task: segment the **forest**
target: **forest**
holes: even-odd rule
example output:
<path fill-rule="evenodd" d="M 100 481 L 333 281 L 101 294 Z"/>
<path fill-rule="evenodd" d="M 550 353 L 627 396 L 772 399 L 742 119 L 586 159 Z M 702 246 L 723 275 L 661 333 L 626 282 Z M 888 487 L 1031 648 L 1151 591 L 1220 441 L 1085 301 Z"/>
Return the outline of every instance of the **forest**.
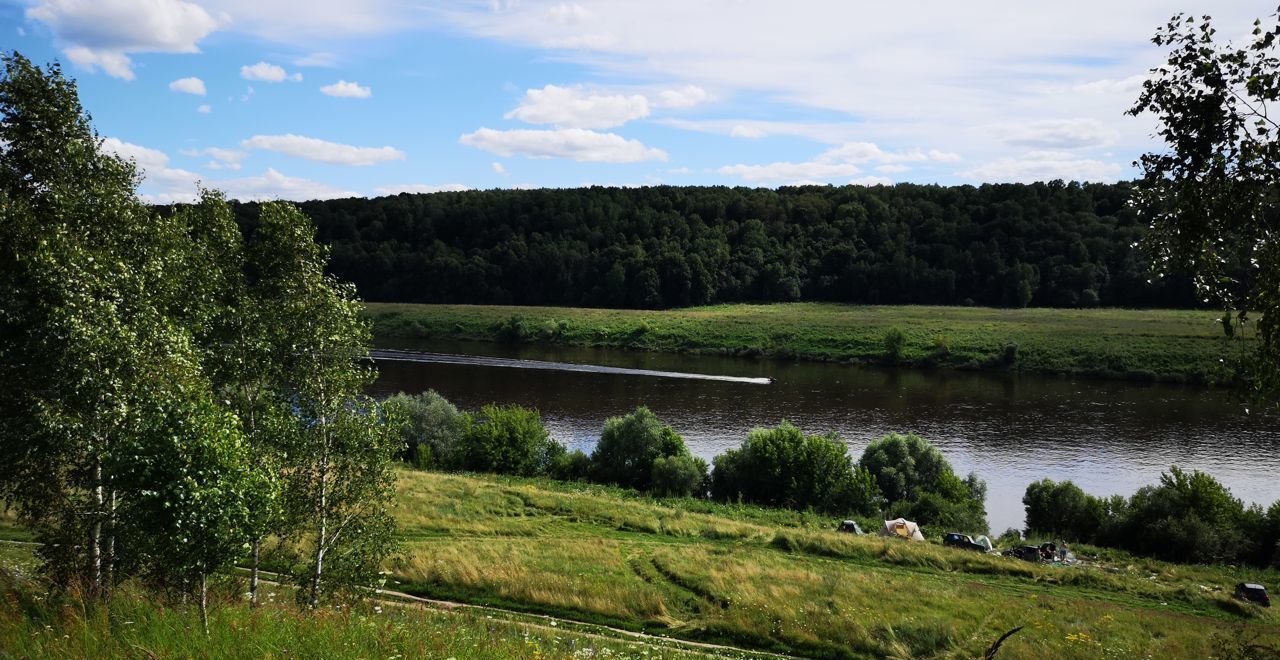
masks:
<path fill-rule="evenodd" d="M 1188 308 L 1198 305 L 1189 277 L 1152 278 L 1149 258 L 1136 247 L 1145 229 L 1130 203 L 1131 184 L 1050 183 L 942 187 L 934 185 L 784 187 L 775 190 L 719 187 L 659 187 L 465 191 L 305 202 L 300 207 L 317 224 L 319 241 L 332 247 L 331 274 L 355 284 L 364 300 L 381 302 L 549 305 L 656 309 L 731 302 L 829 301 L 846 303 L 1066 307 Z M 250 225 L 258 215 L 257 203 L 236 204 L 237 220 Z"/>

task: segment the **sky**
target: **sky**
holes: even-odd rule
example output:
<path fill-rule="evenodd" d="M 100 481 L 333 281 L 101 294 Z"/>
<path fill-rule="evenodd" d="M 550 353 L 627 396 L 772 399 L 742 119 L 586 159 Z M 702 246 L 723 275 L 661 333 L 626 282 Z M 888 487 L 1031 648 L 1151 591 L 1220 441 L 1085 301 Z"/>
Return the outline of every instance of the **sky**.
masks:
<path fill-rule="evenodd" d="M 313 199 L 466 189 L 667 185 L 783 186 L 800 184 L 879 185 L 907 182 L 951 185 L 1060 179 L 1107 182 L 1132 178 L 1137 155 L 1160 148 L 1153 116 L 1126 116 L 1149 70 L 1164 58 L 1149 38 L 1176 12 L 1211 13 L 1222 39 L 1244 43 L 1255 19 L 1275 12 L 1262 1 L 1200 0 L 1194 3 L 1137 0 L 864 2 L 859 0 L 476 0 L 0 0 L 0 50 L 15 50 L 40 64 L 58 61 L 74 79 L 106 149 L 135 160 L 146 176 L 140 192 L 151 202 L 192 200 L 198 182 L 240 199 Z"/>

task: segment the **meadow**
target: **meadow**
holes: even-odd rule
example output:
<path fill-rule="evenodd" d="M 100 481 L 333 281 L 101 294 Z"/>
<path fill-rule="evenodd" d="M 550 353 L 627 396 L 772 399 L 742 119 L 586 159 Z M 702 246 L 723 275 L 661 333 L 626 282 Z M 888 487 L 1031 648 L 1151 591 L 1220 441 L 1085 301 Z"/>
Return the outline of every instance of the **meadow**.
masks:
<path fill-rule="evenodd" d="M 867 306 L 820 303 L 740 304 L 654 311 L 577 308 L 368 303 L 366 307 L 376 336 L 401 339 L 454 339 L 513 342 L 542 342 L 655 351 L 968 369 L 1005 370 L 1132 380 L 1229 384 L 1233 365 L 1240 360 L 1249 342 L 1227 342 L 1213 312 L 1178 310 L 1082 309 L 905 306 Z"/>
<path fill-rule="evenodd" d="M 0 608 L 0 646 L 8 656 L 195 656 L 208 642 L 244 657 L 568 657 L 678 657 L 709 652 L 599 633 L 613 628 L 753 650 L 817 657 L 978 657 L 1007 630 L 1024 627 L 1005 642 L 999 657 L 1224 657 L 1245 643 L 1280 647 L 1280 615 L 1230 598 L 1234 583 L 1245 580 L 1280 585 L 1280 571 L 1173 564 L 1077 547 L 1085 562 L 1073 567 L 1042 565 L 943 547 L 932 529 L 929 544 L 838 533 L 833 519 L 811 513 L 684 499 L 654 499 L 633 491 L 587 484 L 486 475 L 450 474 L 401 469 L 395 510 L 402 550 L 385 564 L 391 591 L 498 609 L 418 609 L 373 602 L 352 611 L 328 611 L 315 618 L 299 614 L 285 594 L 255 614 L 231 597 L 244 586 L 232 579 L 223 586 L 223 603 L 213 610 L 211 642 L 199 638 L 196 612 L 127 595 L 113 602 L 110 612 L 51 606 L 9 582 Z M 0 562 L 12 576 L 31 572 L 30 546 L 0 543 Z M 8 520 L 5 537 L 22 536 Z M 551 627 L 541 616 L 557 617 L 562 627 Z"/>

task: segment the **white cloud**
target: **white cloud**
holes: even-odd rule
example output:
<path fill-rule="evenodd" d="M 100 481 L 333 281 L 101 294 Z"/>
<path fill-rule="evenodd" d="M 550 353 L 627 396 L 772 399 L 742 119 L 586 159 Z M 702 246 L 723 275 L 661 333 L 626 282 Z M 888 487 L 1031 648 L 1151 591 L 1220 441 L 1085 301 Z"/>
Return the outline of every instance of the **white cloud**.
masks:
<path fill-rule="evenodd" d="M 41 0 L 38 4 L 27 9 L 26 17 L 48 25 L 55 41 L 63 47 L 64 54 L 74 63 L 92 71 L 100 68 L 112 76 L 129 80 L 135 78 L 129 54 L 150 52 L 189 53 L 198 51 L 198 41 L 228 22 L 226 15 L 214 16 L 200 6 L 183 0 Z"/>
<path fill-rule="evenodd" d="M 500 175 L 506 176 L 508 173 L 505 167 L 502 163 L 494 161 L 491 165 L 493 172 Z"/>
<path fill-rule="evenodd" d="M 206 156 L 213 159 L 206 164 L 207 168 L 218 170 L 224 169 L 229 170 L 240 170 L 242 161 L 249 155 L 246 151 L 214 147 L 210 147 L 202 149 L 185 149 L 179 152 L 183 155 L 191 157 L 202 157 Z"/>
<path fill-rule="evenodd" d="M 693 172 L 687 167 L 681 167 L 667 170 L 668 174 L 683 175 L 687 175 Z"/>
<path fill-rule="evenodd" d="M 729 133 L 731 137 L 737 138 L 756 139 L 766 137 L 767 133 L 762 129 L 757 126 L 739 124 L 732 127 Z"/>
<path fill-rule="evenodd" d="M 207 104 L 203 104 L 197 107 L 197 112 L 204 114 L 209 114 L 212 110 L 211 106 Z"/>
<path fill-rule="evenodd" d="M 1094 119 L 1079 118 L 1077 119 L 1043 120 L 999 127 L 994 130 L 1002 136 L 1002 141 L 1007 145 L 1047 149 L 1064 149 L 1108 146 L 1119 138 L 1119 132 Z"/>
<path fill-rule="evenodd" d="M 628 163 L 652 160 L 666 161 L 668 155 L 660 149 L 647 147 L 639 141 L 626 139 L 618 135 L 574 128 L 551 130 L 499 130 L 481 128 L 474 132 L 460 137 L 460 143 L 503 156 L 521 155 L 534 159 L 563 158 L 586 162 Z"/>
<path fill-rule="evenodd" d="M 797 185 L 814 183 L 818 180 L 823 180 L 853 176 L 861 171 L 858 166 L 848 163 L 828 163 L 813 161 L 806 162 L 777 162 L 761 165 L 751 165 L 739 164 L 720 167 L 715 171 L 720 174 L 739 177 L 750 182 L 761 183 L 777 183 L 784 182 Z"/>
<path fill-rule="evenodd" d="M 876 171 L 888 174 L 903 173 L 912 169 L 908 166 L 900 164 L 887 164 L 876 167 Z"/>
<path fill-rule="evenodd" d="M 205 82 L 197 77 L 188 77 L 175 80 L 169 83 L 169 89 L 173 91 L 202 96 L 206 94 Z"/>
<path fill-rule="evenodd" d="M 324 94 L 335 97 L 352 98 L 367 98 L 371 96 L 371 89 L 368 87 L 362 87 L 358 83 L 341 80 L 333 84 L 321 87 L 320 90 Z"/>
<path fill-rule="evenodd" d="M 552 7 L 549 12 L 549 16 L 551 21 L 560 25 L 571 26 L 581 24 L 587 20 L 590 14 L 585 8 L 576 3 L 561 3 Z"/>
<path fill-rule="evenodd" d="M 893 181 L 886 177 L 870 175 L 850 180 L 849 183 L 852 185 L 867 186 L 878 186 L 880 185 L 889 186 L 893 185 Z"/>
<path fill-rule="evenodd" d="M 298 73 L 288 74 L 281 66 L 261 61 L 255 64 L 242 66 L 240 70 L 240 76 L 245 80 L 278 83 L 287 80 L 297 82 L 302 80 L 302 75 Z"/>
<path fill-rule="evenodd" d="M 24 37 L 26 36 L 26 32 L 24 28 L 20 26 L 16 27 L 16 32 L 19 37 Z"/>
<path fill-rule="evenodd" d="M 260 201 L 280 199 L 298 201 L 341 198 L 363 196 L 356 192 L 342 190 L 320 182 L 284 175 L 269 167 L 262 176 L 222 180 L 210 183 L 214 187 L 226 192 L 229 198 L 245 201 Z"/>
<path fill-rule="evenodd" d="M 732 119 L 693 120 L 674 118 L 655 119 L 654 122 L 681 129 L 741 138 L 760 138 L 772 136 L 786 136 L 799 137 L 826 144 L 840 144 L 866 136 L 868 128 L 852 123 L 827 123 L 766 120 Z"/>
<path fill-rule="evenodd" d="M 337 66 L 338 62 L 338 58 L 335 54 L 326 52 L 314 52 L 307 55 L 294 59 L 292 63 L 296 66 L 311 67 L 322 67 L 329 68 Z"/>
<path fill-rule="evenodd" d="M 689 108 L 709 101 L 713 98 L 703 88 L 693 85 L 686 85 L 680 88 L 665 90 L 658 93 L 658 98 L 653 103 L 654 107 L 673 108 Z"/>
<path fill-rule="evenodd" d="M 1020 157 L 1001 158 L 981 166 L 959 173 L 963 177 L 982 181 L 1005 182 L 1022 182 L 1045 181 L 1054 179 L 1109 182 L 1117 180 L 1123 170 L 1122 166 L 1115 163 L 1079 157 L 1067 151 L 1031 151 Z"/>
<path fill-rule="evenodd" d="M 759 165 L 739 164 L 724 166 L 714 170 L 720 174 L 739 177 L 753 183 L 784 183 L 790 185 L 808 185 L 856 175 L 862 172 L 861 165 L 871 163 L 899 164 L 905 162 L 950 162 L 960 159 L 957 155 L 936 150 L 923 151 L 887 152 L 871 142 L 849 142 L 824 151 L 809 162 L 776 162 Z M 854 181 L 868 185 L 880 184 L 891 181 L 883 177 L 868 176 Z"/>
<path fill-rule="evenodd" d="M 241 146 L 247 149 L 263 149 L 318 162 L 355 166 L 367 166 L 388 161 L 405 159 L 404 153 L 390 146 L 378 147 L 359 147 L 291 134 L 283 135 L 256 135 L 241 142 Z"/>
<path fill-rule="evenodd" d="M 602 95 L 589 92 L 581 87 L 563 87 L 547 84 L 543 89 L 528 89 L 519 106 L 505 115 L 506 119 L 516 119 L 533 124 L 548 124 L 560 128 L 609 128 L 649 115 L 649 102 L 643 95 Z"/>
<path fill-rule="evenodd" d="M 102 140 L 101 150 L 114 154 L 125 160 L 133 160 L 143 177 L 144 200 L 153 203 L 165 203 L 177 200 L 189 200 L 195 198 L 198 175 L 186 170 L 169 167 L 169 156 L 162 151 L 126 142 L 113 137 L 108 137 Z"/>
<path fill-rule="evenodd" d="M 472 189 L 472 187 L 464 184 L 455 183 L 435 185 L 429 184 L 405 184 L 382 186 L 375 188 L 375 192 L 384 195 L 394 195 L 402 193 L 410 193 L 417 194 L 421 193 L 454 192 L 463 191 Z"/>
<path fill-rule="evenodd" d="M 1149 76 L 1146 72 L 1126 77 L 1118 80 L 1114 79 L 1104 79 L 1078 84 L 1070 88 L 1071 92 L 1082 94 L 1118 94 L 1128 96 L 1135 96 Z"/>

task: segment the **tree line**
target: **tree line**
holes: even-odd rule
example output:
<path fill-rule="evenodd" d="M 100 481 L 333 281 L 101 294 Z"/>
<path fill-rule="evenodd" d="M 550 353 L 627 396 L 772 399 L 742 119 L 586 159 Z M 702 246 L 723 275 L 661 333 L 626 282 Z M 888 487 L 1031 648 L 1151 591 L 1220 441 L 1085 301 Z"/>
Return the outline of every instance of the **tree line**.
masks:
<path fill-rule="evenodd" d="M 325 274 L 328 251 L 314 240 L 315 227 L 296 207 L 282 202 L 257 206 L 252 231 L 242 233 L 229 203 L 216 191 L 202 190 L 199 202 L 161 217 L 139 199 L 135 164 L 104 152 L 74 87 L 55 63 L 44 71 L 17 53 L 6 54 L 0 86 L 0 384 L 0 497 L 35 534 L 43 572 L 60 591 L 77 589 L 107 603 L 116 584 L 138 577 L 161 594 L 197 596 L 207 627 L 207 580 L 241 563 L 250 567 L 249 600 L 256 605 L 261 551 L 271 542 L 274 561 L 298 585 L 299 600 L 313 608 L 332 598 L 356 595 L 376 578 L 379 564 L 395 545 L 388 506 L 393 493 L 393 460 L 399 437 L 393 420 L 363 392 L 374 373 L 364 362 L 371 334 L 353 287 Z"/>
<path fill-rule="evenodd" d="M 569 450 L 550 437 L 537 411 L 517 406 L 487 405 L 474 414 L 462 411 L 438 393 L 429 390 L 415 395 L 399 394 L 385 400 L 384 406 L 405 422 L 401 429 L 405 460 L 423 469 L 486 472 L 609 484 L 662 496 L 706 498 L 722 502 L 745 503 L 804 510 L 845 517 L 908 517 L 927 525 L 985 532 L 986 484 L 973 473 L 961 479 L 938 449 L 919 436 L 891 434 L 870 444 L 856 463 L 844 442 L 835 434 L 809 435 L 784 420 L 778 427 L 751 430 L 741 446 L 714 457 L 711 464 L 691 454 L 680 435 L 645 407 L 606 421 L 592 454 Z"/>
<path fill-rule="evenodd" d="M 1149 258 L 1134 246 L 1145 236 L 1145 226 L 1130 205 L 1130 184 L 1050 183 L 942 187 L 934 185 L 784 187 L 776 190 L 720 187 L 672 187 L 465 191 L 306 202 L 300 206 L 317 224 L 319 241 L 332 247 L 331 273 L 355 284 L 365 300 L 385 302 L 549 305 L 619 308 L 669 308 L 727 302 L 828 301 L 851 303 L 1079 307 L 1102 306 L 1186 308 L 1198 305 L 1190 279 L 1177 273 L 1152 279 Z M 248 226 L 257 216 L 257 204 L 236 204 L 237 218 Z"/>

